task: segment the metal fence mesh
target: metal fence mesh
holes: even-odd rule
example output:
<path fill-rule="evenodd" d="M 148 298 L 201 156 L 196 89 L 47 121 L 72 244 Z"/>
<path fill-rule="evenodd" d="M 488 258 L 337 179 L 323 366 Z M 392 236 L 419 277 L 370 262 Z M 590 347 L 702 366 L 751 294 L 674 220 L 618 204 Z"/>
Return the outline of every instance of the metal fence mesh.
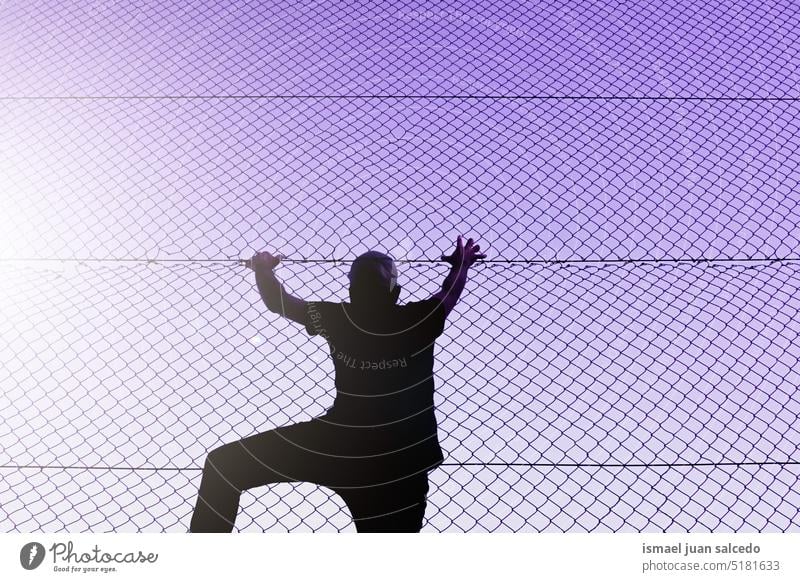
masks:
<path fill-rule="evenodd" d="M 478 265 L 436 348 L 436 406 L 445 465 L 433 472 L 425 529 L 474 531 L 797 531 L 800 524 L 799 230 L 798 9 L 791 3 L 558 3 L 314 4 L 302 12 L 288 3 L 159 2 L 136 6 L 120 2 L 3 4 L 0 37 L 0 193 L 3 215 L 0 237 L 0 530 L 5 531 L 186 531 L 205 453 L 221 443 L 321 414 L 333 401 L 333 367 L 321 338 L 309 338 L 298 325 L 266 312 L 239 257 L 268 247 L 290 257 L 277 271 L 289 290 L 308 299 L 345 300 L 347 261 L 371 247 L 398 258 L 404 302 L 436 292 L 447 268 L 433 259 L 450 248 L 456 232 L 468 233 L 488 247 L 491 261 Z M 343 502 L 329 490 L 308 484 L 280 484 L 244 493 L 237 530 L 355 530 Z"/>

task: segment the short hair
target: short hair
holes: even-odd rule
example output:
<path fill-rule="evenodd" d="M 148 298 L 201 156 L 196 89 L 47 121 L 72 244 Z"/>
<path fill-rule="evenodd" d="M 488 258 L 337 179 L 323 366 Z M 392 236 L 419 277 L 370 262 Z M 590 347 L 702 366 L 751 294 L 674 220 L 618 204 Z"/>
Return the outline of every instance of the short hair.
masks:
<path fill-rule="evenodd" d="M 348 275 L 351 285 L 360 288 L 372 290 L 380 290 L 388 293 L 394 289 L 397 281 L 397 269 L 391 256 L 375 250 L 370 250 L 358 256 L 352 264 Z"/>

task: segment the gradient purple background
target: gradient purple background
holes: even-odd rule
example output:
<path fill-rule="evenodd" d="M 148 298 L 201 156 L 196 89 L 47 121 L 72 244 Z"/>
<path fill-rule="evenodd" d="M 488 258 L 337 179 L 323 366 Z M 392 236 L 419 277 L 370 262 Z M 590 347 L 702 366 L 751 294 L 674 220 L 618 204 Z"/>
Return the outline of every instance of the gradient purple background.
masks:
<path fill-rule="evenodd" d="M 249 273 L 229 260 L 269 248 L 295 259 L 349 259 L 371 247 L 399 258 L 403 302 L 435 292 L 446 268 L 426 262 L 447 250 L 458 232 L 477 237 L 494 260 L 605 260 L 591 264 L 481 264 L 437 347 L 437 412 L 447 465 L 433 473 L 426 529 L 542 531 L 798 531 L 798 465 L 621 468 L 461 465 L 457 463 L 665 463 L 798 461 L 798 263 L 743 260 L 799 257 L 798 12 L 793 3 L 525 2 L 319 4 L 207 2 L 191 6 L 157 0 L 140 7 L 121 2 L 5 3 L 0 8 L 0 298 L 0 531 L 185 531 L 199 481 L 198 471 L 129 471 L 122 467 L 199 467 L 207 449 L 244 435 L 319 415 L 332 402 L 332 367 L 321 339 L 308 339 L 297 325 L 264 312 Z M 353 529 L 338 497 L 312 485 L 281 485 L 245 493 L 237 527 L 243 530 Z M 346 299 L 346 266 L 289 261 L 277 271 L 292 291 L 307 298 Z M 94 469 L 19 468 L 30 465 L 70 465 Z M 711 263 L 674 263 L 702 257 Z"/>

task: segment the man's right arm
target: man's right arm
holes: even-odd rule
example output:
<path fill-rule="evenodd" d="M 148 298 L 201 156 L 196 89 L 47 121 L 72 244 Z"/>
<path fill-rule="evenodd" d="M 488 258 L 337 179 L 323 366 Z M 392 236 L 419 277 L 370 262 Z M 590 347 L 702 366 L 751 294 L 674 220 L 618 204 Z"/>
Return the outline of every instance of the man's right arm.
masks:
<path fill-rule="evenodd" d="M 464 266 L 453 265 L 442 285 L 442 289 L 432 296 L 438 299 L 442 302 L 445 312 L 445 317 L 447 317 L 457 303 L 464 288 L 467 278 L 468 267 Z"/>
<path fill-rule="evenodd" d="M 451 269 L 443 282 L 442 289 L 432 296 L 442 302 L 447 317 L 458 301 L 466 283 L 468 270 L 477 260 L 485 258 L 486 254 L 479 254 L 480 246 L 473 243 L 473 239 L 469 238 L 466 245 L 462 245 L 462 239 L 459 234 L 456 243 L 456 250 L 449 256 L 443 255 L 442 258 L 451 264 Z"/>

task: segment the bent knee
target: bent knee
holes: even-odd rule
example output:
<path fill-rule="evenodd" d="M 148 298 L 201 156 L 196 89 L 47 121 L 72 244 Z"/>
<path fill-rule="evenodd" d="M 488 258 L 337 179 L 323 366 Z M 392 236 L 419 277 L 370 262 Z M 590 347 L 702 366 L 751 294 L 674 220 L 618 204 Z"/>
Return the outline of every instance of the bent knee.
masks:
<path fill-rule="evenodd" d="M 231 443 L 223 445 L 208 452 L 204 464 L 204 472 L 224 474 L 229 472 L 234 465 L 235 461 L 235 450 L 231 445 L 236 443 Z"/>

